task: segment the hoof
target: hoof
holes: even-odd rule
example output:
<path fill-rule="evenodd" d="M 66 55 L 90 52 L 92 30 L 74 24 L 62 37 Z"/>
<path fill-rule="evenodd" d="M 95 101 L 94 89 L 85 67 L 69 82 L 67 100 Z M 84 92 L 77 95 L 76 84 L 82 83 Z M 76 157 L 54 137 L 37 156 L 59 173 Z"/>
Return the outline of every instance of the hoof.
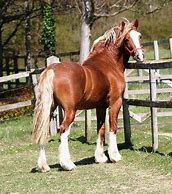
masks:
<path fill-rule="evenodd" d="M 96 152 L 95 154 L 95 162 L 98 163 L 105 163 L 109 160 L 108 159 L 105 154 L 100 155 L 96 155 Z"/>
<path fill-rule="evenodd" d="M 67 171 L 71 171 L 76 168 L 76 165 L 70 160 L 66 160 L 68 161 L 61 161 L 60 164 L 63 169 Z"/>
<path fill-rule="evenodd" d="M 109 157 L 111 162 L 115 162 L 114 163 L 119 161 L 122 160 L 122 157 L 119 152 L 114 152 L 108 151 Z"/>
<path fill-rule="evenodd" d="M 46 164 L 45 164 L 41 166 L 38 166 L 38 172 L 45 173 L 45 172 L 49 172 L 50 171 L 50 167 Z"/>

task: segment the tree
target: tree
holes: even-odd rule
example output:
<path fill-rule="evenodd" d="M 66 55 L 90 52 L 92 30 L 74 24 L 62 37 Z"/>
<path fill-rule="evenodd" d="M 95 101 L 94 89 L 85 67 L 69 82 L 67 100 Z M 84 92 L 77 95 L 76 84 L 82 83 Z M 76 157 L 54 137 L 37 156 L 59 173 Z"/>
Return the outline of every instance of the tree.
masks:
<path fill-rule="evenodd" d="M 80 63 L 81 63 L 85 60 L 89 53 L 90 45 L 90 27 L 93 21 L 93 8 L 94 6 L 92 4 L 92 0 L 91 2 L 88 0 L 82 0 L 82 5 L 83 15 L 82 19 L 81 34 L 81 38 L 80 55 Z"/>
<path fill-rule="evenodd" d="M 95 21 L 102 17 L 114 17 L 128 10 L 138 14 L 144 14 L 144 15 L 153 13 L 160 10 L 163 7 L 171 0 L 150 0 L 146 1 L 138 0 L 82 0 L 82 16 L 81 37 L 80 58 L 80 60 L 81 64 L 88 54 L 90 42 L 90 32 L 91 28 Z M 78 9 L 80 6 L 78 1 L 76 1 Z"/>
<path fill-rule="evenodd" d="M 32 58 L 31 54 L 32 56 L 31 40 L 31 26 L 30 22 L 29 7 L 29 0 L 25 0 L 24 6 L 25 20 L 25 38 L 26 54 L 26 60 L 27 70 L 30 70 L 31 69 L 33 64 L 32 63 Z"/>
<path fill-rule="evenodd" d="M 114 1 L 101 0 L 97 1 L 89 0 L 82 0 L 82 10 L 83 16 L 81 30 L 81 38 L 80 57 L 80 62 L 82 63 L 88 54 L 89 53 L 90 39 L 90 31 L 93 24 L 93 23 L 101 17 L 105 17 L 114 16 L 118 15 L 120 13 L 130 9 L 136 5 L 136 3 L 140 0 L 130 0 L 126 1 L 122 0 L 115 1 L 117 3 L 110 3 Z"/>
<path fill-rule="evenodd" d="M 23 1 L 19 0 L 1 0 L 0 3 L 0 76 L 2 76 L 3 72 L 2 73 L 3 67 L 3 56 L 4 50 L 10 43 L 10 42 L 17 33 L 19 29 L 23 29 L 23 25 L 26 18 L 26 14 L 25 12 L 24 5 Z M 35 7 L 36 3 L 33 1 L 28 1 L 30 5 L 30 9 L 27 12 L 27 16 L 33 17 L 37 16 L 40 9 L 36 6 Z"/>
<path fill-rule="evenodd" d="M 46 3 L 44 3 L 43 6 L 43 24 L 41 38 L 41 42 L 44 47 L 44 52 L 45 50 L 46 57 L 51 55 L 54 54 L 55 54 L 55 46 L 56 42 L 55 37 L 55 21 L 53 15 L 53 11 L 50 4 Z"/>

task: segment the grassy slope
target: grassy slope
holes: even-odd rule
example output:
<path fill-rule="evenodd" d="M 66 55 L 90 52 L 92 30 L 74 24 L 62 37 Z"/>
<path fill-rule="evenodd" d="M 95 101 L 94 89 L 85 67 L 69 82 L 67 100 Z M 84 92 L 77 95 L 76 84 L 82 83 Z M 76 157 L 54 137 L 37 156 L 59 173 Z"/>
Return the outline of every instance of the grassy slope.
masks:
<path fill-rule="evenodd" d="M 62 171 L 57 161 L 57 145 L 59 145 L 59 135 L 47 144 L 47 155 L 48 161 L 51 166 L 51 171 L 45 174 L 29 172 L 35 167 L 38 155 L 37 146 L 31 144 L 30 137 L 32 118 L 29 114 L 22 117 L 1 123 L 0 128 L 0 179 L 0 193 L 18 193 L 22 194 L 29 193 L 57 193 L 97 193 L 133 193 L 170 193 L 172 190 L 171 180 L 172 182 L 172 149 L 172 137 L 164 136 L 160 136 L 160 144 L 158 152 L 154 154 L 148 152 L 151 144 L 150 139 L 150 133 L 149 128 L 143 127 L 147 125 L 138 125 L 136 128 L 132 126 L 133 134 L 134 149 L 121 149 L 120 151 L 124 159 L 118 163 L 94 164 L 94 154 L 96 138 L 93 133 L 92 138 L 89 144 L 82 142 L 84 131 L 80 130 L 81 126 L 80 124 L 76 124 L 70 136 L 70 147 L 73 160 L 76 162 L 77 167 L 78 168 L 71 172 Z M 123 143 L 123 131 L 119 130 L 118 136 L 119 148 L 121 148 L 121 143 Z"/>

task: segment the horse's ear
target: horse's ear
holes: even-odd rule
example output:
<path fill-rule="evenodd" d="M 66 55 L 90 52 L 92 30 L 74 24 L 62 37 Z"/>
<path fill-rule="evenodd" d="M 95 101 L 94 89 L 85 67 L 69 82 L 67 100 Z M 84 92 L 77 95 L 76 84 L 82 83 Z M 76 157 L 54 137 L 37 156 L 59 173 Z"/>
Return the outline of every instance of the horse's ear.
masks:
<path fill-rule="evenodd" d="M 125 26 L 125 22 L 123 21 L 122 20 L 120 27 L 121 28 L 121 32 L 123 32 Z"/>
<path fill-rule="evenodd" d="M 133 22 L 133 26 L 137 29 L 139 25 L 139 21 L 137 19 Z"/>

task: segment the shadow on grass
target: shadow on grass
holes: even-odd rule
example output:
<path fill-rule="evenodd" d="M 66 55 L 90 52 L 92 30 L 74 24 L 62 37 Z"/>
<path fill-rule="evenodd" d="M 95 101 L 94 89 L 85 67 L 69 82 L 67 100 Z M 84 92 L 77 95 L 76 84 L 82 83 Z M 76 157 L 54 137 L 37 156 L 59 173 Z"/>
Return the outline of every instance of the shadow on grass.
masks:
<path fill-rule="evenodd" d="M 95 145 L 97 143 L 95 142 L 88 142 L 84 136 L 82 136 L 75 138 L 69 137 L 69 140 L 72 141 L 78 141 L 82 143 L 83 144 L 91 145 Z"/>
<path fill-rule="evenodd" d="M 58 169 L 58 171 L 63 171 L 63 170 L 59 163 L 55 163 L 57 164 L 49 165 L 50 169 Z M 30 173 L 41 173 L 39 169 L 37 168 L 39 167 L 35 167 L 31 169 Z"/>
<path fill-rule="evenodd" d="M 124 142 L 125 143 L 118 144 L 118 149 L 121 150 L 128 149 L 132 151 L 138 151 L 146 153 L 150 153 L 154 154 L 152 153 L 159 154 L 161 156 L 168 156 L 172 157 L 172 152 L 166 153 L 164 153 L 157 151 L 154 152 L 152 147 L 150 146 L 142 146 L 142 147 L 137 149 L 133 147 L 135 146 L 134 145 L 131 141 L 129 145 Z"/>
<path fill-rule="evenodd" d="M 118 146 L 119 151 L 122 150 L 126 149 L 133 150 L 134 148 L 133 149 L 133 144 L 119 143 Z"/>
<path fill-rule="evenodd" d="M 146 153 L 150 153 L 154 154 L 152 153 L 159 154 L 161 156 L 168 156 L 172 157 L 172 152 L 168 153 L 164 153 L 157 151 L 154 152 L 152 147 L 148 146 L 142 146 L 141 148 L 137 149 L 135 149 L 133 144 L 128 145 L 125 143 L 120 143 L 122 144 L 118 144 L 118 149 L 121 150 L 128 149 L 132 151 L 138 151 Z"/>
<path fill-rule="evenodd" d="M 79 165 L 83 166 L 81 165 L 90 165 L 95 163 L 95 159 L 92 155 L 92 157 L 88 157 L 75 162 L 75 165 L 79 166 Z"/>
<path fill-rule="evenodd" d="M 135 149 L 132 147 L 133 148 L 129 150 L 144 152 L 145 153 L 150 153 L 154 154 L 154 153 L 159 155 L 162 156 L 168 156 L 172 157 L 172 152 L 168 153 L 168 154 L 157 151 L 154 152 L 152 147 L 148 146 L 142 146 L 142 147 L 138 149 Z"/>
<path fill-rule="evenodd" d="M 95 162 L 95 161 L 94 157 L 89 157 L 82 159 L 78 161 L 74 162 L 76 166 L 80 166 L 81 164 L 81 166 L 94 164 Z M 50 169 L 58 169 L 58 171 L 64 171 L 64 170 L 60 165 L 59 163 L 55 163 L 57 164 L 49 165 Z M 40 170 L 39 172 L 38 167 L 35 167 L 31 169 L 30 173 L 40 173 Z"/>
<path fill-rule="evenodd" d="M 85 158 L 79 161 L 74 162 L 76 166 L 82 165 L 80 166 L 86 165 L 90 165 L 95 163 L 95 161 L 94 157 L 88 157 L 90 158 Z M 50 169 L 58 169 L 58 171 L 64 171 L 64 170 L 60 165 L 59 163 L 55 163 L 57 164 L 49 165 Z M 35 167 L 29 172 L 32 173 L 40 173 L 40 172 L 37 167 Z"/>

